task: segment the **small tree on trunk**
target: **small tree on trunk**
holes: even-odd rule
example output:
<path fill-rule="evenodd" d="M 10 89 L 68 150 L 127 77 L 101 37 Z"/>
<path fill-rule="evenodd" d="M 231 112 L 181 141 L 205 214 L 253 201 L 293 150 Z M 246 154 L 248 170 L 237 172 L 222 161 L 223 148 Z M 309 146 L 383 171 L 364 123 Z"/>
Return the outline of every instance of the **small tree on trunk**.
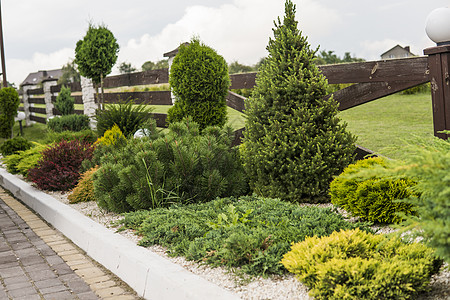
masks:
<path fill-rule="evenodd" d="M 92 24 L 90 24 L 87 32 L 83 39 L 77 42 L 75 52 L 75 62 L 78 66 L 79 71 L 82 76 L 92 79 L 92 80 L 95 85 L 97 98 L 98 100 L 98 86 L 100 83 L 101 91 L 101 98 L 99 102 L 99 109 L 103 109 L 104 103 L 104 90 L 103 85 L 104 77 L 110 73 L 117 60 L 117 55 L 119 51 L 119 46 L 116 39 L 111 31 L 104 25 L 100 25 L 96 27 Z"/>

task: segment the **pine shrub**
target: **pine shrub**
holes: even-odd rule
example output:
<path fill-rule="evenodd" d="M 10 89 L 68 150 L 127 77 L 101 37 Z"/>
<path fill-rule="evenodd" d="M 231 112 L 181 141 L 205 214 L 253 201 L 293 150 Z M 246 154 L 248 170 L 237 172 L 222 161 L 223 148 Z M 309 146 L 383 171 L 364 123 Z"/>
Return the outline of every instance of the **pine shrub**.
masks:
<path fill-rule="evenodd" d="M 119 128 L 125 137 L 132 136 L 136 131 L 142 127 L 142 126 L 150 116 L 149 115 L 152 110 L 150 106 L 143 104 L 135 105 L 133 100 L 129 100 L 115 104 L 106 105 L 106 109 L 97 111 L 96 117 L 97 123 L 97 132 L 99 136 L 103 136 L 106 131 L 110 129 L 116 124 Z"/>
<path fill-rule="evenodd" d="M 245 168 L 248 174 L 251 186 L 256 193 L 269 197 L 275 197 L 294 202 L 314 202 L 327 200 L 326 195 L 332 178 L 340 173 L 353 159 L 355 137 L 346 130 L 346 125 L 337 117 L 338 105 L 332 98 L 324 100 L 327 88 L 327 82 L 314 63 L 315 51 L 311 50 L 307 40 L 298 29 L 295 17 L 295 5 L 289 0 L 285 3 L 285 16 L 282 23 L 279 18 L 274 31 L 274 39 L 270 39 L 267 49 L 269 54 L 259 71 L 253 93 L 246 102 L 246 129 L 244 133 L 244 143 L 243 159 Z"/>
<path fill-rule="evenodd" d="M 206 128 L 200 135 L 199 126 L 194 122 L 186 121 L 170 124 L 168 134 L 154 139 L 146 138 L 130 140 L 125 146 L 108 148 L 110 152 L 104 152 L 100 160 L 100 168 L 94 176 L 94 182 L 95 192 L 99 205 L 109 210 L 119 212 L 142 209 L 150 209 L 169 205 L 174 203 L 201 202 L 209 201 L 220 196 L 240 195 L 247 192 L 247 185 L 238 154 L 237 150 L 231 147 L 231 140 L 232 132 L 230 128 L 222 129 L 215 127 Z"/>
<path fill-rule="evenodd" d="M 145 212 L 140 211 L 126 214 L 123 221 L 125 228 L 132 228 L 142 237 L 141 245 L 145 246 L 157 244 L 167 247 L 172 255 L 181 255 L 191 260 L 204 262 L 212 266 L 224 266 L 253 275 L 285 274 L 286 270 L 280 262 L 283 255 L 289 251 L 292 242 L 302 241 L 308 236 L 326 236 L 337 230 L 361 227 L 369 231 L 365 224 L 347 222 L 341 215 L 334 212 L 329 208 L 309 207 L 303 207 L 276 199 L 264 198 L 253 196 L 245 196 L 238 198 L 224 198 L 216 199 L 211 202 L 157 209 Z"/>
<path fill-rule="evenodd" d="M 226 97 L 230 83 L 227 64 L 223 57 L 217 54 L 216 51 L 200 42 L 198 38 L 193 38 L 189 45 L 181 45 L 178 53 L 175 57 L 171 67 L 169 82 L 176 99 L 174 106 L 168 112 L 168 122 L 171 123 L 182 121 L 185 117 L 189 116 L 199 125 L 201 131 L 208 126 L 215 126 L 222 127 L 226 124 L 227 114 Z"/>
<path fill-rule="evenodd" d="M 61 114 L 62 115 L 69 115 L 74 113 L 74 104 L 75 102 L 73 97 L 71 97 L 71 91 L 70 87 L 66 87 L 63 85 L 57 97 L 56 98 L 55 107 Z"/>
<path fill-rule="evenodd" d="M 90 129 L 90 121 L 88 115 L 83 115 L 71 114 L 69 115 L 64 115 L 60 117 L 55 117 L 48 120 L 47 125 L 50 130 L 59 133 L 65 131 L 73 131 L 75 132 Z"/>
<path fill-rule="evenodd" d="M 303 241 L 293 245 L 290 252 L 286 253 L 281 262 L 289 271 L 297 275 L 298 279 L 310 288 L 310 295 L 317 299 L 411 299 L 419 293 L 427 290 L 432 275 L 438 272 L 442 262 L 436 258 L 433 250 L 420 243 L 407 244 L 398 239 L 388 238 L 382 235 L 376 235 L 355 229 L 336 232 L 324 237 L 308 237 Z"/>
<path fill-rule="evenodd" d="M 24 138 L 19 136 L 5 141 L 0 147 L 0 152 L 4 157 L 15 153 L 19 151 L 22 151 L 30 149 L 33 145 L 33 144 Z"/>
<path fill-rule="evenodd" d="M 12 130 L 14 123 L 14 118 L 17 114 L 17 111 L 20 104 L 20 101 L 18 93 L 14 88 L 10 87 L 0 88 L 0 138 L 4 138 L 8 139 L 12 137 Z"/>
<path fill-rule="evenodd" d="M 73 204 L 74 203 L 84 202 L 95 201 L 94 189 L 93 182 L 93 174 L 97 171 L 98 167 L 95 167 L 81 174 L 80 179 L 78 183 L 68 196 L 69 202 Z"/>
<path fill-rule="evenodd" d="M 27 178 L 31 181 L 36 184 L 37 187 L 43 190 L 58 191 L 66 191 L 75 187 L 80 176 L 80 169 L 82 161 L 92 157 L 93 147 L 88 143 L 75 140 L 73 141 L 63 141 L 43 151 L 41 159 L 36 166 L 28 171 Z"/>
<path fill-rule="evenodd" d="M 360 161 L 347 167 L 342 174 L 335 178 L 330 185 L 330 190 L 331 202 L 336 205 L 357 216 L 372 222 L 385 223 L 396 223 L 401 222 L 405 215 L 415 214 L 415 210 L 412 205 L 400 200 L 406 199 L 415 194 L 410 190 L 416 183 L 410 179 L 406 178 L 402 178 L 394 179 L 381 176 L 366 175 L 367 170 L 377 167 L 388 168 L 388 162 L 382 158 L 369 158 Z"/>

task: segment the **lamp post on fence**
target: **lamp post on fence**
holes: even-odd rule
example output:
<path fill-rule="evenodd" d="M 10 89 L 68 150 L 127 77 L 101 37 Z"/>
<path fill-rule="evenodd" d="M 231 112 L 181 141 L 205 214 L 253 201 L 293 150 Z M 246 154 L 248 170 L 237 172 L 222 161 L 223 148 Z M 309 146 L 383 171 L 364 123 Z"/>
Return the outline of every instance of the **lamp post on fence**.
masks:
<path fill-rule="evenodd" d="M 439 132 L 445 130 L 450 130 L 450 54 L 450 8 L 446 7 L 433 10 L 428 16 L 426 24 L 426 32 L 429 38 L 435 42 L 438 46 L 425 49 L 423 54 L 428 55 L 428 63 L 429 67 L 433 109 L 434 136 L 445 139 L 449 138 L 450 134 L 446 134 Z"/>

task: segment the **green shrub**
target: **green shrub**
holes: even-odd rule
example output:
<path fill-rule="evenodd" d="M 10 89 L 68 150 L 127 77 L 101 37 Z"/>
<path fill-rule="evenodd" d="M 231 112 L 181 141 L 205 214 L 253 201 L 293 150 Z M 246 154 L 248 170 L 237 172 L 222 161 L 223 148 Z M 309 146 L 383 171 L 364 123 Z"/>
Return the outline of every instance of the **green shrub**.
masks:
<path fill-rule="evenodd" d="M 121 102 L 117 104 L 112 104 L 106 105 L 106 109 L 97 111 L 96 119 L 97 121 L 97 131 L 99 136 L 103 136 L 106 131 L 110 129 L 116 124 L 126 137 L 133 135 L 146 121 L 149 117 L 152 108 L 145 104 L 135 105 L 132 99 L 125 102 Z"/>
<path fill-rule="evenodd" d="M 342 216 L 334 212 L 330 208 L 304 207 L 274 199 L 251 196 L 237 198 L 222 198 L 205 203 L 157 209 L 145 212 L 140 211 L 126 214 L 123 221 L 124 227 L 137 230 L 137 234 L 142 235 L 141 245 L 147 246 L 156 244 L 168 247 L 170 255 L 182 255 L 188 259 L 207 263 L 213 266 L 223 265 L 234 269 L 238 267 L 245 273 L 255 275 L 282 274 L 287 272 L 280 262 L 283 255 L 289 251 L 292 242 L 302 241 L 307 236 L 326 236 L 337 230 L 361 227 L 368 229 L 364 224 L 356 224 L 345 221 Z"/>
<path fill-rule="evenodd" d="M 75 101 L 73 97 L 71 97 L 71 90 L 70 88 L 63 85 L 57 97 L 56 98 L 55 107 L 61 114 L 62 115 L 69 115 L 74 113 L 74 105 Z"/>
<path fill-rule="evenodd" d="M 12 130 L 14 123 L 14 118 L 17 114 L 17 111 L 20 104 L 20 101 L 18 93 L 14 88 L 10 87 L 0 88 L 0 138 L 7 138 L 7 139 L 12 137 Z"/>
<path fill-rule="evenodd" d="M 68 196 L 69 202 L 73 204 L 74 203 L 93 201 L 95 201 L 94 189 L 93 182 L 93 174 L 97 171 L 98 167 L 95 167 L 81 174 L 80 178 L 78 183 Z"/>
<path fill-rule="evenodd" d="M 190 116 L 199 125 L 201 131 L 208 126 L 217 126 L 221 127 L 226 124 L 227 114 L 226 97 L 230 83 L 227 64 L 223 57 L 217 54 L 216 51 L 200 42 L 198 38 L 192 38 L 190 45 L 181 45 L 178 53 L 175 57 L 170 70 L 170 74 L 169 83 L 176 98 L 175 105 L 168 112 L 168 122 L 171 123 L 182 121 L 185 117 Z"/>
<path fill-rule="evenodd" d="M 442 262 L 437 259 L 433 250 L 420 243 L 407 244 L 398 239 L 389 239 L 382 235 L 375 235 L 355 229 L 337 232 L 325 237 L 308 237 L 302 242 L 292 245 L 292 250 L 283 256 L 282 263 L 290 272 L 297 274 L 297 278 L 310 288 L 310 295 L 317 299 L 409 299 L 421 292 L 426 291 L 432 275 L 438 272 Z"/>
<path fill-rule="evenodd" d="M 361 217 L 369 221 L 383 223 L 399 223 L 404 217 L 404 215 L 415 214 L 415 210 L 412 205 L 400 200 L 405 199 L 413 195 L 411 188 L 417 183 L 407 178 L 399 178 L 394 180 L 386 177 L 366 176 L 366 171 L 377 165 L 387 169 L 388 162 L 381 158 L 369 158 L 360 161 L 347 167 L 342 174 L 335 178 L 330 185 L 330 194 L 332 203 L 352 213 L 353 215 Z"/>
<path fill-rule="evenodd" d="M 38 162 L 42 156 L 42 152 L 49 146 L 43 145 L 33 142 L 34 147 L 24 151 L 20 151 L 16 154 L 10 155 L 3 158 L 3 162 L 7 165 L 7 171 L 12 174 L 20 174 L 26 177 L 28 170 L 36 166 Z"/>
<path fill-rule="evenodd" d="M 77 131 L 81 131 L 85 130 L 90 129 L 90 124 L 89 126 L 90 121 L 88 115 L 82 115 L 72 114 L 70 115 L 66 115 L 59 117 L 55 117 L 48 120 L 47 125 L 49 129 L 55 132 L 72 131 L 76 132 Z"/>
<path fill-rule="evenodd" d="M 430 93 L 431 89 L 430 83 L 428 82 L 405 90 L 401 92 L 401 94 L 408 95 L 422 93 Z"/>
<path fill-rule="evenodd" d="M 15 153 L 19 151 L 23 151 L 29 149 L 33 146 L 33 144 L 24 138 L 19 136 L 5 141 L 0 147 L 0 152 L 4 157 Z"/>
<path fill-rule="evenodd" d="M 174 202 L 205 202 L 220 196 L 237 196 L 247 192 L 247 185 L 237 150 L 231 147 L 231 141 L 232 133 L 231 128 L 221 129 L 214 127 L 207 127 L 201 135 L 198 126 L 195 122 L 186 121 L 170 124 L 167 136 L 161 136 L 153 140 L 148 138 L 130 140 L 126 146 L 108 147 L 109 153 L 102 150 L 103 155 L 100 159 L 100 168 L 94 176 L 95 193 L 100 206 L 112 211 L 121 212 L 130 210 L 147 209 L 170 205 Z"/>
<path fill-rule="evenodd" d="M 96 142 L 95 143 L 96 145 L 100 144 L 103 145 L 107 145 L 116 144 L 117 140 L 121 139 L 125 139 L 125 137 L 119 127 L 115 124 L 114 125 L 111 129 L 106 130 L 102 137 L 98 138 Z"/>
<path fill-rule="evenodd" d="M 355 137 L 346 130 L 346 124 L 341 123 L 338 117 L 338 104 L 332 99 L 323 99 L 327 92 L 327 83 L 325 78 L 314 64 L 315 54 L 297 27 L 295 19 L 295 6 L 288 0 L 285 6 L 285 15 L 283 23 L 279 20 L 274 30 L 274 40 L 270 39 L 268 46 L 269 55 L 260 68 L 253 93 L 245 102 L 247 115 L 244 136 L 243 162 L 253 190 L 260 195 L 268 197 L 275 197 L 293 202 L 307 202 L 330 201 L 326 196 L 333 176 L 338 175 L 353 159 Z"/>
<path fill-rule="evenodd" d="M 97 134 L 93 131 L 90 129 L 84 129 L 86 130 L 76 131 L 64 131 L 60 132 L 50 131 L 47 134 L 45 141 L 45 143 L 49 144 L 54 143 L 58 143 L 62 141 L 62 140 L 69 141 L 75 140 L 93 143 L 97 140 Z"/>

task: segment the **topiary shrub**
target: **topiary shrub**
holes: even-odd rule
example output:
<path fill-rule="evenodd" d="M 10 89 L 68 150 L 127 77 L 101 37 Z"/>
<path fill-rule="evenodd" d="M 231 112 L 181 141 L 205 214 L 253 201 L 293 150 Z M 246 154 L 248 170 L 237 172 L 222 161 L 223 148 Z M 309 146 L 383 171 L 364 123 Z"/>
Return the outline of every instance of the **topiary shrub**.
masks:
<path fill-rule="evenodd" d="M 12 130 L 14 123 L 14 118 L 17 114 L 17 111 L 20 104 L 20 101 L 18 93 L 14 88 L 10 87 L 0 88 L 0 138 L 4 138 L 8 139 L 12 137 Z"/>
<path fill-rule="evenodd" d="M 247 115 L 243 141 L 244 149 L 242 158 L 252 187 L 257 194 L 269 197 L 274 197 L 293 202 L 307 202 L 330 201 L 326 196 L 333 176 L 340 174 L 345 167 L 353 161 L 355 137 L 346 130 L 346 124 L 342 123 L 338 117 L 338 104 L 332 98 L 326 99 L 327 81 L 314 64 L 315 54 L 297 27 L 295 16 L 295 5 L 289 0 L 285 3 L 285 16 L 282 24 L 279 18 L 274 31 L 274 39 L 270 39 L 267 49 L 269 54 L 259 70 L 254 91 L 245 103 Z"/>
<path fill-rule="evenodd" d="M 438 272 L 442 262 L 436 258 L 433 250 L 420 243 L 407 244 L 398 239 L 389 239 L 382 235 L 376 235 L 355 229 L 354 230 L 335 232 L 327 237 L 308 237 L 302 242 L 292 245 L 291 251 L 285 254 L 281 262 L 291 273 L 297 274 L 298 279 L 310 288 L 310 295 L 317 299 L 410 299 L 419 293 L 427 290 L 432 275 Z"/>
<path fill-rule="evenodd" d="M 69 115 L 74 113 L 74 105 L 75 101 L 73 97 L 71 97 L 71 90 L 70 88 L 63 85 L 57 97 L 56 98 L 55 107 L 61 114 L 62 115 Z"/>
<path fill-rule="evenodd" d="M 93 178 L 93 174 L 97 171 L 98 167 L 95 167 L 81 174 L 79 181 L 75 188 L 71 192 L 68 196 L 69 202 L 73 204 L 74 203 L 93 201 L 96 199 L 94 193 Z"/>
<path fill-rule="evenodd" d="M 49 129 L 55 132 L 72 131 L 76 132 L 90 129 L 89 118 L 87 115 L 82 115 L 73 114 L 69 115 L 65 115 L 60 117 L 55 117 L 48 120 L 47 125 Z"/>
<path fill-rule="evenodd" d="M 75 140 L 73 141 L 63 141 L 43 151 L 42 158 L 35 167 L 28 171 L 27 178 L 31 181 L 36 184 L 37 187 L 43 190 L 58 191 L 66 191 L 75 187 L 80 176 L 80 169 L 82 161 L 91 158 L 94 149 L 90 143 L 82 142 Z"/>
<path fill-rule="evenodd" d="M 199 126 L 194 122 L 186 121 L 171 124 L 167 135 L 153 139 L 146 138 L 130 140 L 127 145 L 120 147 L 111 147 L 103 155 L 100 160 L 100 168 L 94 175 L 95 194 L 101 207 L 118 212 L 167 206 L 173 203 L 200 202 L 209 201 L 220 196 L 240 195 L 247 192 L 247 185 L 238 154 L 237 150 L 231 147 L 231 140 L 232 132 L 230 128 L 222 129 L 215 127 L 206 128 L 200 135 Z"/>
<path fill-rule="evenodd" d="M 46 135 L 45 143 L 49 144 L 62 142 L 62 140 L 69 141 L 75 140 L 87 142 L 92 143 L 94 143 L 97 139 L 98 138 L 96 133 L 90 129 L 84 129 L 86 130 L 76 131 L 67 131 L 57 132 L 51 131 L 47 132 L 47 137 Z"/>
<path fill-rule="evenodd" d="M 176 99 L 174 106 L 168 110 L 168 122 L 171 123 L 182 121 L 185 117 L 190 116 L 194 122 L 198 123 L 201 131 L 208 126 L 217 126 L 221 127 L 226 124 L 227 114 L 226 97 L 230 83 L 227 64 L 223 57 L 217 54 L 216 51 L 200 42 L 198 38 L 192 38 L 190 45 L 181 45 L 178 53 L 175 57 L 170 70 L 170 75 L 169 82 Z"/>
<path fill-rule="evenodd" d="M 97 121 L 97 132 L 99 136 L 103 136 L 106 131 L 110 129 L 115 125 L 119 127 L 124 136 L 128 137 L 134 134 L 147 120 L 152 110 L 152 108 L 145 104 L 137 105 L 134 104 L 133 100 L 128 100 L 125 102 L 121 102 L 117 104 L 106 105 L 106 110 L 98 110 L 95 117 Z"/>
<path fill-rule="evenodd" d="M 33 145 L 33 144 L 24 138 L 19 136 L 5 141 L 0 147 L 0 152 L 4 157 L 15 153 L 19 151 L 22 151 L 30 149 Z"/>
<path fill-rule="evenodd" d="M 401 222 L 405 215 L 415 214 L 415 210 L 412 205 L 400 200 L 407 198 L 415 194 L 410 189 L 417 184 L 410 179 L 404 178 L 395 179 L 370 175 L 366 175 L 367 171 L 377 166 L 387 168 L 387 161 L 382 158 L 370 158 L 359 161 L 347 167 L 342 174 L 335 178 L 330 185 L 330 190 L 331 202 L 356 216 L 358 216 L 373 222 L 384 223 L 396 223 Z"/>
<path fill-rule="evenodd" d="M 3 162 L 7 165 L 7 171 L 12 174 L 20 174 L 26 177 L 28 170 L 34 167 L 42 157 L 42 152 L 49 146 L 40 144 L 33 142 L 34 147 L 24 151 L 19 151 L 15 154 L 10 155 L 3 158 Z"/>

